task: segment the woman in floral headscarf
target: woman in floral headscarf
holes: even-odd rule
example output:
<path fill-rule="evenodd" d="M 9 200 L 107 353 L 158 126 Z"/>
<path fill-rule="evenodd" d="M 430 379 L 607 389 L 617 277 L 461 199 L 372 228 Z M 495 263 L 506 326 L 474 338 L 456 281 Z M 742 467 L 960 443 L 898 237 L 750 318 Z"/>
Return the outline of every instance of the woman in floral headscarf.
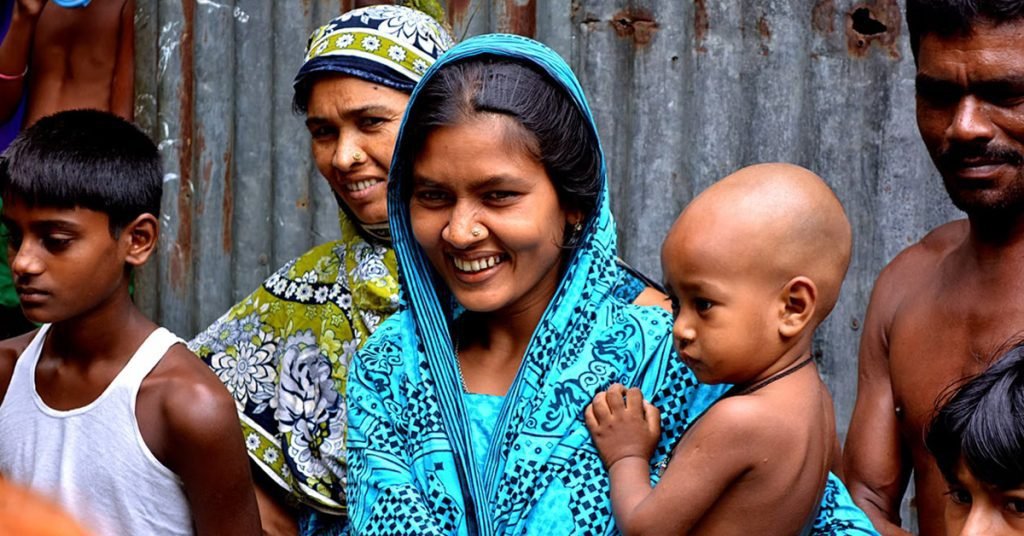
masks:
<path fill-rule="evenodd" d="M 435 20 L 416 10 L 395 6 L 373 6 L 348 12 L 317 29 L 310 38 L 304 63 L 295 78 L 294 108 L 305 115 L 317 168 L 334 190 L 340 208 L 341 240 L 319 245 L 272 274 L 260 287 L 188 344 L 218 375 L 236 399 L 249 456 L 257 469 L 257 494 L 265 530 L 294 532 L 297 520 L 301 534 L 333 532 L 344 526 L 346 455 L 344 440 L 346 423 L 345 386 L 349 360 L 380 322 L 396 310 L 398 293 L 397 268 L 388 230 L 385 186 L 397 132 L 412 88 L 431 64 L 453 43 L 449 35 Z"/>

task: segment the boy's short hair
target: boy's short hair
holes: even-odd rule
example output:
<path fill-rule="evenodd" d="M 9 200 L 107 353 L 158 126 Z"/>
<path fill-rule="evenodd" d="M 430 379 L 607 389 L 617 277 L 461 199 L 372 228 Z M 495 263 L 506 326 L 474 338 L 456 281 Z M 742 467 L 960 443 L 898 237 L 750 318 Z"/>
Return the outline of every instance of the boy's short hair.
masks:
<path fill-rule="evenodd" d="M 4 199 L 19 198 L 31 205 L 64 208 L 80 207 L 106 213 L 110 220 L 111 234 L 117 236 L 123 227 L 145 212 L 159 217 L 162 188 L 162 176 L 158 149 L 150 139 L 134 125 L 110 113 L 93 110 L 74 110 L 60 112 L 43 118 L 18 135 L 0 158 L 0 195 Z"/>
<path fill-rule="evenodd" d="M 934 417 L 926 437 L 926 446 L 935 458 L 946 481 L 955 482 L 958 464 L 962 459 L 973 476 L 982 482 L 1004 489 L 1019 487 L 1024 481 L 1024 344 L 1018 342 L 987 370 L 962 385 Z"/>

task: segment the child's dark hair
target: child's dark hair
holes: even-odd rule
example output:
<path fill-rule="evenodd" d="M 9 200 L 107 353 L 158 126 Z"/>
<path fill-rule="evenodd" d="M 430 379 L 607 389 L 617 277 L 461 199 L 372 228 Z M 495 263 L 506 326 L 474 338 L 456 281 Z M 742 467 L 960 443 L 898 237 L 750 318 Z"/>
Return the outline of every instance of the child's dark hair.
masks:
<path fill-rule="evenodd" d="M 925 441 L 947 481 L 955 482 L 958 462 L 962 459 L 973 476 L 982 482 L 1004 489 L 1016 488 L 1024 482 L 1024 344 L 1017 343 L 987 370 L 963 384 L 943 406 L 932 421 Z"/>
<path fill-rule="evenodd" d="M 0 195 L 5 200 L 17 197 L 30 205 L 64 208 L 80 207 L 106 213 L 110 221 L 111 234 L 117 236 L 122 228 L 145 212 L 158 217 L 163 184 L 158 150 L 152 141 L 134 125 L 110 113 L 93 110 L 74 110 L 61 112 L 43 118 L 18 135 L 0 158 Z"/>
<path fill-rule="evenodd" d="M 493 113 L 508 116 L 517 124 L 505 132 L 508 141 L 525 149 L 544 166 L 564 207 L 581 211 L 585 215 L 589 215 L 596 205 L 600 186 L 600 158 L 597 142 L 587 120 L 568 94 L 544 74 L 529 66 L 510 59 L 485 56 L 445 66 L 425 83 L 407 122 L 419 126 L 410 145 L 413 156 L 421 149 L 428 133 L 438 127 L 454 125 L 471 118 L 478 113 Z"/>
<path fill-rule="evenodd" d="M 912 53 L 916 59 L 922 37 L 930 33 L 945 37 L 956 35 L 969 35 L 973 26 L 980 23 L 1000 24 L 1024 20 L 1024 1 L 1020 0 L 907 0 L 906 14 Z"/>

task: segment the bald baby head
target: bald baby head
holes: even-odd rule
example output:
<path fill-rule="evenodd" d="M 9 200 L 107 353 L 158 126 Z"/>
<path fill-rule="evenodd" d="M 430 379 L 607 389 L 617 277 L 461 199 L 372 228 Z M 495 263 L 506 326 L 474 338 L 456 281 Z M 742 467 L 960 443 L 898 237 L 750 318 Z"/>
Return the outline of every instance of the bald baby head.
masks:
<path fill-rule="evenodd" d="M 833 192 L 817 175 L 801 167 L 789 164 L 771 163 L 746 167 L 712 185 L 689 204 L 670 231 L 663 248 L 663 265 L 667 275 L 675 260 L 698 261 L 713 274 L 759 279 L 780 289 L 795 278 L 805 278 L 813 283 L 812 313 L 808 321 L 812 328 L 825 318 L 835 304 L 849 264 L 851 249 L 851 229 L 842 206 Z"/>

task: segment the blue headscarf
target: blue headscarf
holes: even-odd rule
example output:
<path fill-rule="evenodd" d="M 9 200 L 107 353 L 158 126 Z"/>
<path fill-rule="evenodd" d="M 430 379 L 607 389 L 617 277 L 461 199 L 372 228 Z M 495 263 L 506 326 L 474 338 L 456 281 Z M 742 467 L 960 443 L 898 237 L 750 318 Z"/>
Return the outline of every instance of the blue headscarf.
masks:
<path fill-rule="evenodd" d="M 402 278 L 400 310 L 378 328 L 352 362 L 349 379 L 348 496 L 351 527 L 356 534 L 616 534 L 609 496 L 609 479 L 582 420 L 583 410 L 595 393 L 616 382 L 637 387 L 661 410 L 662 437 L 651 461 L 652 481 L 659 479 L 657 470 L 690 423 L 723 393 L 725 386 L 700 385 L 671 348 L 671 319 L 661 308 L 634 306 L 619 290 L 624 270 L 616 260 L 616 231 L 609 203 L 605 166 L 596 126 L 579 82 L 561 57 L 540 43 L 519 36 L 494 34 L 469 39 L 443 55 L 425 75 L 411 97 L 394 154 L 388 188 L 389 217 Z M 481 445 L 476 427 L 481 415 L 471 413 L 470 396 L 463 389 L 451 329 L 460 310 L 413 236 L 408 203 L 415 146 L 411 129 L 423 128 L 408 121 L 418 111 L 420 90 L 438 71 L 454 63 L 487 56 L 520 62 L 538 70 L 569 97 L 586 120 L 601 160 L 599 197 L 567 262 L 557 288 L 533 334 L 514 381 L 498 407 L 488 445 Z M 849 533 L 855 525 L 830 522 L 838 504 L 832 491 L 823 503 L 822 533 Z M 838 508 L 851 504 L 845 493 Z M 861 512 L 858 523 L 871 527 Z"/>

